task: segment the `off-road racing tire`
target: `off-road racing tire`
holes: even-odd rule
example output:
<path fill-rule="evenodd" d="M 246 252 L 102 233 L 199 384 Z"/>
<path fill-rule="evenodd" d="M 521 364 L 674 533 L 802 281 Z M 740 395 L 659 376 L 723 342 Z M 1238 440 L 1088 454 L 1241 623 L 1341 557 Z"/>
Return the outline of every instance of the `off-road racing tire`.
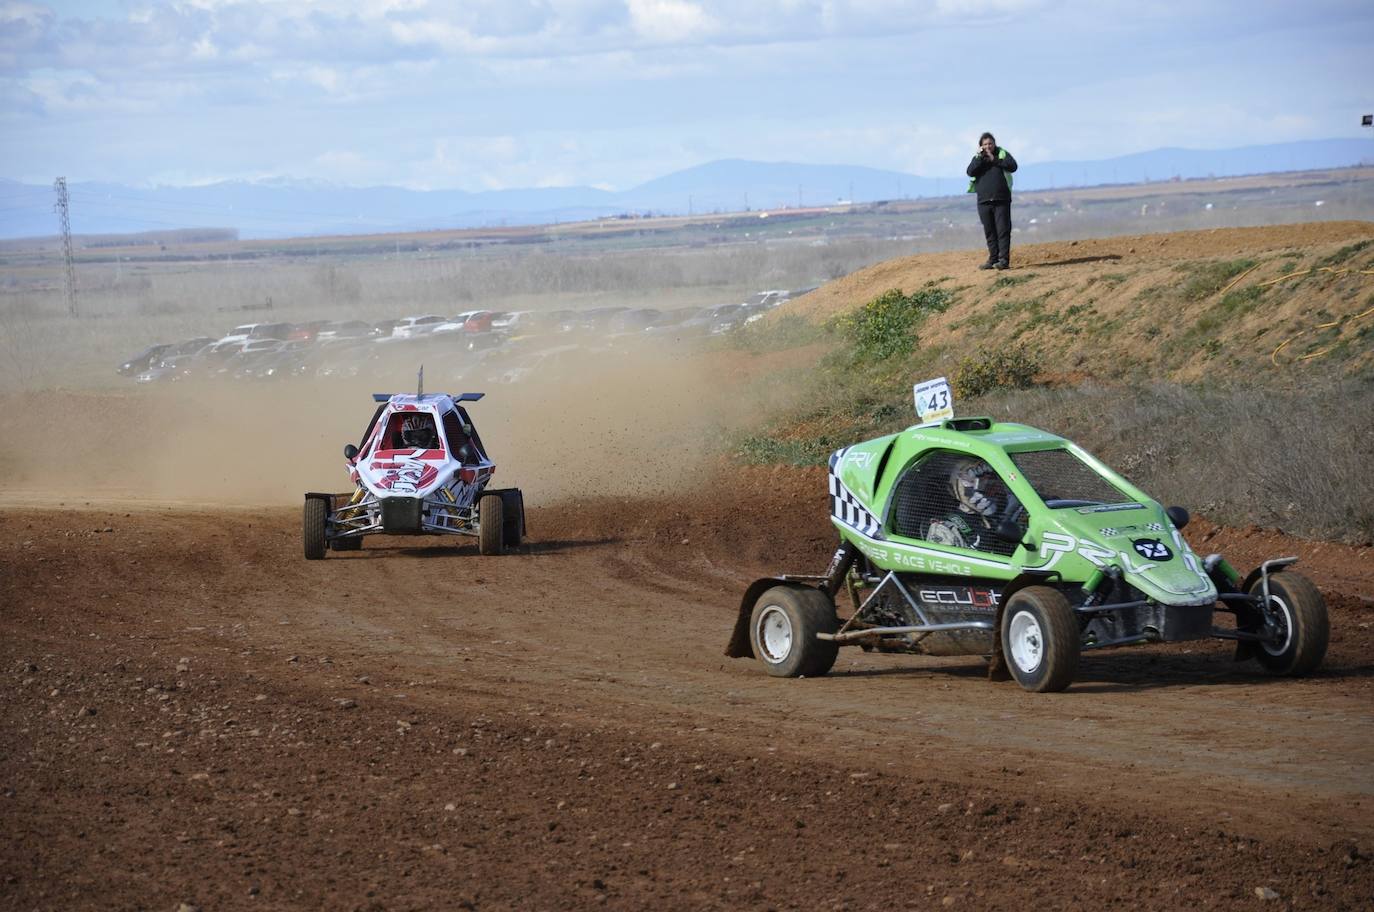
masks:
<path fill-rule="evenodd" d="M 1326 605 L 1320 591 L 1304 576 L 1290 570 L 1269 575 L 1270 604 L 1281 619 L 1282 639 L 1277 643 L 1256 643 L 1253 653 L 1261 666 L 1271 673 L 1286 676 L 1303 676 L 1314 670 L 1324 658 L 1329 638 L 1329 623 Z M 1254 582 L 1250 590 L 1250 595 L 1262 597 L 1264 583 L 1261 579 Z"/>
<path fill-rule="evenodd" d="M 1004 609 L 1000 635 L 1004 658 L 1011 675 L 1024 690 L 1032 692 L 1058 692 L 1067 688 L 1075 676 L 1080 654 L 1080 629 L 1073 609 L 1062 592 L 1046 586 L 1031 586 L 1015 591 Z"/>
<path fill-rule="evenodd" d="M 327 524 L 328 505 L 325 500 L 317 498 L 309 498 L 305 500 L 303 511 L 303 533 L 304 555 L 307 560 L 319 560 L 324 558 L 327 550 L 326 528 Z"/>
<path fill-rule="evenodd" d="M 484 494 L 479 501 L 479 552 L 483 555 L 499 555 L 503 553 L 504 522 L 504 504 L 500 494 Z"/>
<path fill-rule="evenodd" d="M 839 647 L 834 641 L 816 639 L 818 633 L 835 633 L 840 626 L 832 599 L 820 590 L 798 586 L 776 586 L 765 591 L 755 603 L 750 620 L 750 640 L 753 654 L 770 675 L 782 677 L 818 677 L 827 673 L 835 662 Z"/>
<path fill-rule="evenodd" d="M 346 537 L 344 538 L 336 538 L 329 543 L 332 550 L 337 551 L 357 551 L 362 549 L 363 540 L 362 537 Z"/>
<path fill-rule="evenodd" d="M 503 545 L 508 551 L 520 547 L 522 537 L 523 501 L 521 492 L 517 490 L 508 490 L 501 493 L 503 504 Z"/>

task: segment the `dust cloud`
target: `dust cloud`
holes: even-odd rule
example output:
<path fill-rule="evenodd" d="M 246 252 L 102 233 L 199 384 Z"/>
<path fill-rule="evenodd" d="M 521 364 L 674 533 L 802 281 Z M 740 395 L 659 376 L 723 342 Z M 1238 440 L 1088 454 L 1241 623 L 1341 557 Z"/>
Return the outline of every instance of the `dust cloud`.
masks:
<path fill-rule="evenodd" d="M 414 392 L 421 358 L 397 352 L 358 377 L 184 382 L 158 387 L 127 382 L 102 390 L 64 390 L 0 396 L 16 430 L 0 441 L 0 500 L 38 504 L 97 502 L 246 506 L 295 504 L 306 491 L 345 491 L 350 488 L 341 449 L 358 441 L 375 407 L 372 392 Z M 720 356 L 704 357 L 687 344 L 635 341 L 595 350 L 566 345 L 544 360 L 486 358 L 483 380 L 454 378 L 430 351 L 424 355 L 427 392 L 484 392 L 486 398 L 466 406 L 498 471 L 492 485 L 521 487 L 531 506 L 586 496 L 641 496 L 682 490 L 702 482 L 724 446 L 724 435 L 750 421 L 749 407 L 720 382 Z M 519 378 L 489 380 L 518 364 L 527 366 Z"/>

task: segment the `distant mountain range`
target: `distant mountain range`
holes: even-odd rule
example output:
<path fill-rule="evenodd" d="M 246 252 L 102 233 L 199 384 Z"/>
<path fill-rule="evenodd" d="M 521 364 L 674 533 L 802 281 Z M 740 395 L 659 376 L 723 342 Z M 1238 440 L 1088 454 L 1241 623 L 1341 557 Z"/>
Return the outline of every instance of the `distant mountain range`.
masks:
<path fill-rule="evenodd" d="M 417 191 L 391 187 L 345 187 L 314 180 L 231 181 L 200 186 L 142 188 L 94 182 L 69 184 L 71 228 L 78 235 L 113 234 L 206 227 L 231 228 L 244 238 L 273 238 L 336 234 L 354 234 L 577 221 L 626 214 L 682 214 L 830 205 L 842 200 L 858 202 L 953 195 L 964 192 L 967 179 L 957 173 L 935 178 L 857 166 L 759 162 L 732 159 L 715 161 L 670 174 L 618 193 L 589 187 L 518 189 L 472 193 L 461 191 Z M 1367 139 L 1329 139 L 1216 150 L 1161 149 L 1102 160 L 1023 162 L 1016 176 L 1017 191 L 1335 168 L 1374 162 L 1374 141 Z M 0 180 L 0 238 L 51 236 L 57 233 L 53 187 Z"/>

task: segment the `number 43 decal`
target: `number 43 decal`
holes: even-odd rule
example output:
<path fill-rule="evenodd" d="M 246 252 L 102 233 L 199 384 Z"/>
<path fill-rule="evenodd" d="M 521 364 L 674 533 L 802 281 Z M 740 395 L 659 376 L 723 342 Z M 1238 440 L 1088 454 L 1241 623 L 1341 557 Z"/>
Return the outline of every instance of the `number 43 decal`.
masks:
<path fill-rule="evenodd" d="M 954 417 L 952 395 L 946 378 L 942 377 L 914 385 L 913 391 L 917 416 L 921 423 L 932 423 Z"/>

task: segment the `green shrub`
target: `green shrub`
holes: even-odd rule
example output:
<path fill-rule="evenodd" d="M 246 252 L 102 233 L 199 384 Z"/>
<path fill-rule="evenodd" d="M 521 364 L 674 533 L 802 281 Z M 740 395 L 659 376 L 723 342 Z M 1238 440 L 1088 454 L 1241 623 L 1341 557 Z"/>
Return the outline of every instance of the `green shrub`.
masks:
<path fill-rule="evenodd" d="M 1327 267 L 1333 267 L 1345 262 L 1350 259 L 1370 245 L 1370 240 L 1363 240 L 1341 248 L 1334 253 L 1323 258 L 1316 263 L 1316 268 Z"/>
<path fill-rule="evenodd" d="M 1247 286 L 1227 293 L 1216 306 L 1216 310 L 1231 318 L 1238 318 L 1253 310 L 1264 294 L 1266 289 L 1259 286 Z"/>
<path fill-rule="evenodd" d="M 1019 276 L 1002 276 L 995 280 L 991 287 L 993 291 L 1016 286 L 1035 278 L 1035 273 L 1029 273 Z"/>
<path fill-rule="evenodd" d="M 1035 375 L 1039 372 L 1041 365 L 1039 356 L 1022 345 L 994 349 L 982 349 L 962 359 L 954 371 L 953 383 L 960 398 L 970 398 L 1001 390 L 1027 389 L 1035 386 Z"/>
<path fill-rule="evenodd" d="M 1181 290 L 1182 295 L 1186 300 L 1195 301 L 1204 299 L 1221 290 L 1236 276 L 1253 267 L 1257 262 L 1250 259 L 1238 259 L 1231 261 L 1213 262 L 1201 264 L 1189 268 L 1192 274 Z"/>
<path fill-rule="evenodd" d="M 952 302 L 954 294 L 944 289 L 928 287 L 906 296 L 900 289 L 891 289 L 856 310 L 837 319 L 835 325 L 853 346 L 856 357 L 874 360 L 885 360 L 894 356 L 908 353 L 917 345 L 916 326 L 928 315 L 946 310 Z"/>

